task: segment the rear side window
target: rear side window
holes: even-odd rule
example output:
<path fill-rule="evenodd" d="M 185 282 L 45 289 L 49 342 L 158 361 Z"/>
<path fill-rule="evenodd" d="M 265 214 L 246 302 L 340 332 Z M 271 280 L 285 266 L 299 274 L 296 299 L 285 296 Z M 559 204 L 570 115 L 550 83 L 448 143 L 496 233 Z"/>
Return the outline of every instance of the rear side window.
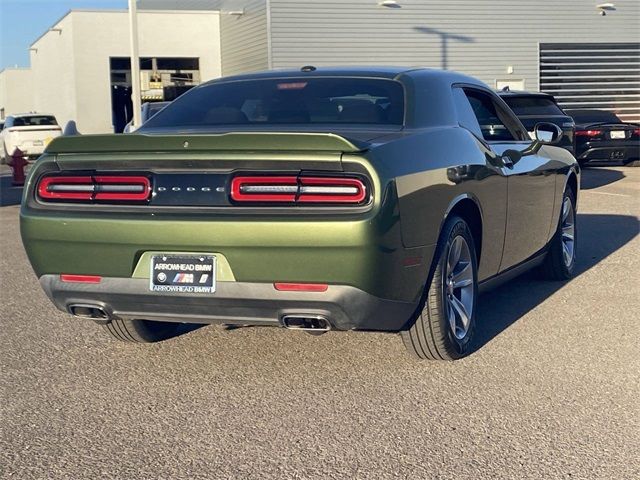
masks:
<path fill-rule="evenodd" d="M 474 133 L 478 138 L 483 138 L 483 136 L 479 123 L 464 91 L 460 88 L 454 88 L 453 90 L 454 100 L 456 108 L 458 120 L 460 125 Z"/>
<path fill-rule="evenodd" d="M 400 83 L 392 80 L 337 77 L 305 77 L 298 78 L 262 79 L 210 84 L 193 89 L 173 102 L 147 122 L 143 128 L 188 127 L 228 125 L 263 125 L 286 124 L 292 125 L 343 124 L 402 125 L 404 118 L 404 89 Z"/>
<path fill-rule="evenodd" d="M 13 120 L 13 126 L 17 127 L 22 126 L 57 126 L 57 122 L 54 116 L 36 115 L 32 116 L 15 117 Z"/>
<path fill-rule="evenodd" d="M 502 98 L 513 111 L 517 115 L 565 115 L 553 100 L 543 97 L 537 97 L 533 96 L 529 97 L 519 97 L 503 96 Z"/>
<path fill-rule="evenodd" d="M 526 135 L 520 123 L 514 115 L 502 106 L 498 106 L 492 94 L 472 88 L 454 88 L 454 96 L 458 117 L 460 124 L 488 142 L 521 141 L 525 139 Z"/>

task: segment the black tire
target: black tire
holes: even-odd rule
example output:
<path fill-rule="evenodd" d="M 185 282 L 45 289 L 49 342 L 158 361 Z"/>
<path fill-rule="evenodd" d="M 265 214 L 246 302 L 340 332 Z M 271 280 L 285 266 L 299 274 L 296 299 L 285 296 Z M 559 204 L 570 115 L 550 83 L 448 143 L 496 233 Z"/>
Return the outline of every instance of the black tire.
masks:
<path fill-rule="evenodd" d="M 571 188 L 568 186 L 564 193 L 556 232 L 549 245 L 545 260 L 541 267 L 542 274 L 545 279 L 560 281 L 571 279 L 575 270 L 578 239 L 577 221 L 575 194 Z M 571 251 L 571 260 L 569 263 L 565 258 L 565 248 L 563 240 L 564 206 L 567 200 L 571 202 L 570 220 L 573 226 L 573 247 Z"/>
<path fill-rule="evenodd" d="M 425 290 L 425 294 L 421 308 L 413 325 L 407 330 L 401 332 L 401 336 L 408 352 L 419 359 L 440 360 L 445 360 L 449 361 L 461 358 L 470 353 L 471 342 L 475 329 L 478 291 L 477 278 L 477 261 L 474 240 L 468 225 L 465 220 L 457 216 L 453 216 L 447 220 L 443 228 L 436 250 L 432 280 Z M 447 310 L 450 296 L 447 284 L 447 261 L 456 237 L 462 237 L 468 246 L 472 281 L 470 285 L 473 296 L 471 302 L 471 314 L 466 332 L 462 338 L 458 338 L 450 324 Z"/>
<path fill-rule="evenodd" d="M 102 327 L 114 338 L 121 341 L 139 343 L 152 343 L 162 341 L 180 335 L 182 324 L 178 323 L 143 320 L 130 320 L 114 319 Z"/>
<path fill-rule="evenodd" d="M 625 163 L 624 166 L 629 167 L 640 167 L 640 160 L 632 160 Z"/>

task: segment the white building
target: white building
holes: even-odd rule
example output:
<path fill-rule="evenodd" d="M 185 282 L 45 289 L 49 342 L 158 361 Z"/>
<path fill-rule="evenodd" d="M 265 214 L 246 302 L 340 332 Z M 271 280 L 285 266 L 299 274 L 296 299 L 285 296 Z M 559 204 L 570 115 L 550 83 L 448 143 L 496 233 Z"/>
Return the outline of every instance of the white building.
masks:
<path fill-rule="evenodd" d="M 114 132 L 114 126 L 124 127 L 130 100 L 129 24 L 127 11 L 93 10 L 72 10 L 33 43 L 30 49 L 31 69 L 6 69 L 0 72 L 0 116 L 31 111 L 53 113 L 63 127 L 69 120 L 75 120 L 81 133 L 99 133 Z M 141 60 L 143 100 L 158 100 L 173 87 L 187 86 L 221 76 L 219 13 L 214 11 L 185 11 L 177 12 L 143 11 L 138 14 L 139 48 Z"/>

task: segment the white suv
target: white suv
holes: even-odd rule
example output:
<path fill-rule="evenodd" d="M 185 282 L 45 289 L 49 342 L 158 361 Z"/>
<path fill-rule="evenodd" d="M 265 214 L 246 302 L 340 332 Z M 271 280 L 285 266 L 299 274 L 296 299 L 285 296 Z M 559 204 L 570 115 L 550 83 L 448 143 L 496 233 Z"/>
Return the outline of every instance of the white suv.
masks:
<path fill-rule="evenodd" d="M 32 160 L 37 158 L 43 153 L 46 146 L 52 139 L 61 135 L 61 128 L 53 115 L 31 113 L 8 116 L 4 122 L 4 127 L 0 133 L 0 155 L 5 164 L 8 157 L 18 148 L 26 154 L 28 159 Z"/>

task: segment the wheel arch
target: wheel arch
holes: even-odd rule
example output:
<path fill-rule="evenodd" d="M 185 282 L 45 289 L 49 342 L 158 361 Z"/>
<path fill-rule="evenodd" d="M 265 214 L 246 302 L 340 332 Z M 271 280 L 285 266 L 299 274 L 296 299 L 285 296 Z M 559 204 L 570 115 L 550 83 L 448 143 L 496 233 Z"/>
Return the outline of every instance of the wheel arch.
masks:
<path fill-rule="evenodd" d="M 483 212 L 479 201 L 473 194 L 465 193 L 454 198 L 445 212 L 440 227 L 440 232 L 449 218 L 454 215 L 462 217 L 468 224 L 474 241 L 478 265 L 480 262 L 482 250 L 483 226 Z"/>
<path fill-rule="evenodd" d="M 579 187 L 578 174 L 574 169 L 570 169 L 565 180 L 565 190 L 567 187 L 571 187 L 577 200 L 577 196 L 579 191 Z"/>

